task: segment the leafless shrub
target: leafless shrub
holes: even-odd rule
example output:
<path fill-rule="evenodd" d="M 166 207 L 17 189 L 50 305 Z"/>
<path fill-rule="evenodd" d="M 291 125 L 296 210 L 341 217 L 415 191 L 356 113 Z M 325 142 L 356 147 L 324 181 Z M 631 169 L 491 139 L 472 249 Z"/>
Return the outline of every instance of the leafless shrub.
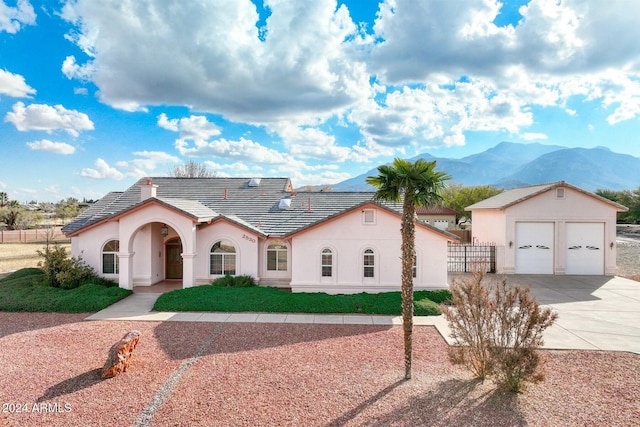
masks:
<path fill-rule="evenodd" d="M 542 309 L 531 295 L 528 287 L 508 286 L 506 277 L 487 286 L 483 284 L 485 277 L 484 269 L 476 268 L 470 277 L 455 280 L 451 288 L 453 300 L 452 306 L 443 306 L 442 310 L 448 322 L 454 339 L 459 346 L 452 349 L 450 355 L 453 362 L 465 364 L 475 376 L 484 379 L 492 374 L 497 384 L 515 392 L 521 392 L 525 381 L 539 381 L 543 379 L 541 368 L 541 358 L 537 350 L 543 343 L 542 335 L 544 330 L 552 325 L 557 318 L 557 314 L 548 309 Z"/>

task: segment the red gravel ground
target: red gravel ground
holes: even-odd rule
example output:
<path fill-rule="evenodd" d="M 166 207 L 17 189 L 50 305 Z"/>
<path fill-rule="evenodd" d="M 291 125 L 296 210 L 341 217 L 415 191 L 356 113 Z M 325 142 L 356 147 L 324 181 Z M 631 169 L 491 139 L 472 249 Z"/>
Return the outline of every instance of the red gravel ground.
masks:
<path fill-rule="evenodd" d="M 524 394 L 516 395 L 497 390 L 491 382 L 479 383 L 464 370 L 448 362 L 447 345 L 434 328 L 420 327 L 415 329 L 414 379 L 403 382 L 402 328 L 347 325 L 230 324 L 166 322 L 86 322 L 83 315 L 0 313 L 0 426 L 362 426 L 532 426 L 636 426 L 640 419 L 640 355 L 625 353 L 573 351 L 545 351 L 547 380 L 529 387 Z M 142 332 L 130 370 L 112 379 L 100 380 L 100 370 L 111 345 L 134 328 Z"/>

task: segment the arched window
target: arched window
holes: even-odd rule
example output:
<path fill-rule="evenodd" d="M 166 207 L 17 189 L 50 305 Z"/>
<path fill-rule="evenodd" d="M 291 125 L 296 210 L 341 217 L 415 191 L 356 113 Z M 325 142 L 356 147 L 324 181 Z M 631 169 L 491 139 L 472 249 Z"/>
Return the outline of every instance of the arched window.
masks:
<path fill-rule="evenodd" d="M 333 277 L 333 254 L 330 248 L 326 248 L 322 250 L 321 259 L 321 277 Z"/>
<path fill-rule="evenodd" d="M 221 240 L 212 245 L 210 256 L 210 275 L 236 275 L 236 251 L 233 243 L 227 240 Z"/>
<path fill-rule="evenodd" d="M 363 264 L 364 267 L 363 272 L 363 277 L 368 278 L 373 278 L 375 274 L 375 252 L 371 249 L 367 249 L 364 251 Z"/>
<path fill-rule="evenodd" d="M 267 271 L 287 271 L 287 247 L 285 243 L 281 241 L 274 241 L 269 244 L 267 250 Z"/>
<path fill-rule="evenodd" d="M 119 240 L 110 240 L 103 246 L 102 251 L 102 274 L 118 274 L 119 270 L 118 260 L 119 244 Z"/>

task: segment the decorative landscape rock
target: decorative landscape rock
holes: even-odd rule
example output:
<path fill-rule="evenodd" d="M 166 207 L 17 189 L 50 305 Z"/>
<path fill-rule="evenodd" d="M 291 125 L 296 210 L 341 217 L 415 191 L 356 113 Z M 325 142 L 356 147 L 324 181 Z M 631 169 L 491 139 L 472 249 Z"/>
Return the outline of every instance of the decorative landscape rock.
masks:
<path fill-rule="evenodd" d="M 101 378 L 105 379 L 112 378 L 122 372 L 126 372 L 131 362 L 133 352 L 138 342 L 140 335 L 140 331 L 134 330 L 125 335 L 122 339 L 111 347 L 107 360 L 102 370 Z"/>

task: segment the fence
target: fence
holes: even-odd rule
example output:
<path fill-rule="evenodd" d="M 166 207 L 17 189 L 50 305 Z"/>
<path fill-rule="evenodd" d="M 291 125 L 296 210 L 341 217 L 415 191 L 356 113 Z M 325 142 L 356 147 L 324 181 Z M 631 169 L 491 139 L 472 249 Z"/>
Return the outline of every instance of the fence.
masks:
<path fill-rule="evenodd" d="M 481 265 L 485 265 L 488 273 L 496 273 L 496 249 L 495 244 L 488 243 L 480 244 L 464 244 L 450 243 L 448 249 L 448 272 L 469 272 Z"/>
<path fill-rule="evenodd" d="M 22 243 L 37 242 L 49 240 L 58 241 L 67 241 L 68 239 L 61 231 L 61 227 L 57 226 L 58 227 L 47 227 L 24 230 L 0 230 L 0 243 Z"/>

